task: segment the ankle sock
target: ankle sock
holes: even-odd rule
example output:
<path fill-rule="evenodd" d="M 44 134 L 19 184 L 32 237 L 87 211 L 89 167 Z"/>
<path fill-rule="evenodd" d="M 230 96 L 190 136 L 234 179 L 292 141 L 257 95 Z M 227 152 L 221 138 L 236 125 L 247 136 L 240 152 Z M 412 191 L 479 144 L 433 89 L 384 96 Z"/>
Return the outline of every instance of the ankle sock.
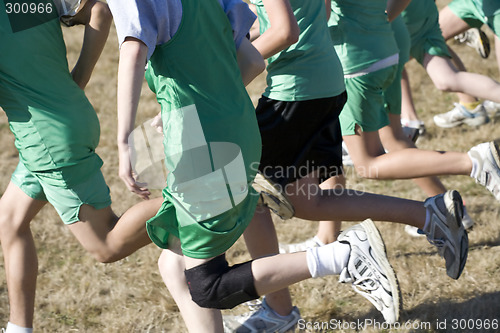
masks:
<path fill-rule="evenodd" d="M 477 106 L 481 104 L 479 101 L 475 101 L 477 102 L 470 103 L 466 103 L 460 102 L 461 105 L 465 107 L 468 111 L 470 111 L 474 110 Z"/>
<path fill-rule="evenodd" d="M 5 332 L 6 333 L 31 333 L 33 332 L 33 328 L 28 328 L 19 326 L 10 322 L 8 322 L 7 325 Z"/>
<path fill-rule="evenodd" d="M 310 273 L 313 278 L 326 276 L 329 275 L 339 275 L 347 265 L 350 253 L 350 245 L 336 241 L 321 247 L 309 248 L 307 249 L 306 254 L 307 262 Z"/>

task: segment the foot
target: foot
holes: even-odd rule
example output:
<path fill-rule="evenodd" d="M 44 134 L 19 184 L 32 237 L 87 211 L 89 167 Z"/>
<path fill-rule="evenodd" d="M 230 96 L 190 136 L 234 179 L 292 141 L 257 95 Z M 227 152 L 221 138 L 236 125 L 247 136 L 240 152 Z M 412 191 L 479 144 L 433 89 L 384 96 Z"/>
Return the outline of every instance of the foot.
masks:
<path fill-rule="evenodd" d="M 439 114 L 433 118 L 436 125 L 443 128 L 450 128 L 458 126 L 464 124 L 471 126 L 479 126 L 484 124 L 488 122 L 489 120 L 484 107 L 482 104 L 478 105 L 474 110 L 469 110 L 459 103 L 454 103 L 455 107 L 451 110 L 445 113 Z"/>
<path fill-rule="evenodd" d="M 354 165 L 350 156 L 349 153 L 348 149 L 345 143 L 346 142 L 342 142 L 342 157 L 343 165 L 346 166 L 354 166 Z"/>
<path fill-rule="evenodd" d="M 464 208 L 464 212 L 462 220 L 463 228 L 467 231 L 471 230 L 475 223 L 468 213 L 465 207 Z M 410 225 L 406 225 L 405 228 L 405 232 L 407 232 L 410 236 L 415 237 L 423 237 L 426 235 L 424 231 L 416 227 Z"/>
<path fill-rule="evenodd" d="M 455 39 L 461 43 L 465 43 L 469 46 L 475 49 L 479 55 L 483 58 L 488 58 L 490 51 L 490 44 L 489 39 L 483 31 L 478 28 L 471 28 L 465 32 L 456 36 L 455 35 Z"/>
<path fill-rule="evenodd" d="M 323 242 L 321 242 L 317 236 L 313 236 L 315 237 L 307 239 L 303 242 L 288 244 L 279 244 L 279 249 L 280 253 L 291 253 L 304 251 L 312 247 L 319 247 L 325 245 Z"/>
<path fill-rule="evenodd" d="M 492 119 L 496 118 L 499 114 L 500 116 L 500 103 L 497 103 L 489 100 L 485 100 L 482 104 L 486 111 L 489 118 L 490 117 Z"/>
<path fill-rule="evenodd" d="M 261 199 L 261 203 L 266 206 L 272 211 L 276 214 L 282 219 L 286 220 L 292 218 L 295 212 L 293 206 L 283 193 L 282 188 L 268 179 L 264 177 L 261 173 L 257 173 L 257 174 L 252 185 L 256 191 L 260 193 Z"/>
<path fill-rule="evenodd" d="M 297 323 L 301 317 L 297 307 L 293 307 L 292 312 L 286 316 L 281 316 L 275 313 L 269 306 L 264 298 L 258 309 L 239 316 L 224 316 L 223 319 L 225 333 L 234 332 L 242 333 L 272 332 L 285 333 L 283 332 L 293 331 Z"/>
<path fill-rule="evenodd" d="M 387 323 L 392 324 L 398 321 L 401 303 L 399 285 L 395 274 L 389 262 L 387 257 L 384 243 L 379 232 L 374 224 L 370 219 L 365 221 L 346 230 L 340 234 L 338 240 L 349 244 L 351 248 L 349 260 L 347 265 L 341 273 L 339 278 L 339 282 L 344 283 L 350 282 L 355 291 L 370 301 L 382 314 Z"/>
<path fill-rule="evenodd" d="M 496 199 L 500 201 L 500 151 L 497 140 L 492 142 L 484 143 L 478 145 L 470 149 L 468 153 L 469 156 L 473 162 L 473 170 L 470 176 L 478 183 L 484 186 L 494 195 Z"/>
<path fill-rule="evenodd" d="M 445 258 L 447 275 L 454 279 L 458 279 L 464 268 L 467 260 L 468 250 L 468 237 L 463 225 L 462 226 L 463 207 L 462 199 L 460 195 L 457 191 L 448 191 L 443 194 L 438 195 L 427 199 L 424 205 L 430 218 L 424 230 L 428 240 L 432 245 L 436 246 L 441 257 Z"/>

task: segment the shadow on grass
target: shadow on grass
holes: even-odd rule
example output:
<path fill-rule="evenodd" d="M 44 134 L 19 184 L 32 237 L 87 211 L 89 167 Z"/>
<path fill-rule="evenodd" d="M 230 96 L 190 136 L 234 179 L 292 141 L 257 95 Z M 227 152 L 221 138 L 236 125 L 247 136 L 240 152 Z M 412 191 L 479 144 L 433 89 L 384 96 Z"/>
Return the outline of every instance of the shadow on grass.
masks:
<path fill-rule="evenodd" d="M 338 331 L 344 325 L 344 331 L 357 331 L 362 332 L 366 330 L 372 331 L 395 332 L 399 331 L 404 332 L 500 332 L 500 292 L 492 292 L 473 296 L 471 299 L 464 301 L 449 301 L 433 302 L 421 304 L 411 309 L 406 309 L 401 312 L 400 321 L 392 326 L 385 324 L 382 316 L 379 311 L 374 308 L 370 311 L 360 316 L 345 316 L 341 319 L 331 318 L 330 323 L 332 323 L 329 329 L 319 330 L 310 330 L 316 332 L 327 332 Z"/>
<path fill-rule="evenodd" d="M 491 238 L 487 240 L 484 240 L 476 242 L 471 242 L 469 237 L 469 251 L 482 250 L 486 247 L 495 247 L 500 246 L 500 232 L 497 233 L 495 238 Z M 429 251 L 425 251 L 411 252 L 400 253 L 392 255 L 395 258 L 403 257 L 422 256 L 433 256 L 437 254 L 433 247 L 429 247 Z M 472 230 L 468 233 L 473 233 L 474 231 Z M 425 238 L 423 237 L 420 239 L 425 240 Z M 498 332 L 500 332 L 500 328 L 499 330 Z"/>

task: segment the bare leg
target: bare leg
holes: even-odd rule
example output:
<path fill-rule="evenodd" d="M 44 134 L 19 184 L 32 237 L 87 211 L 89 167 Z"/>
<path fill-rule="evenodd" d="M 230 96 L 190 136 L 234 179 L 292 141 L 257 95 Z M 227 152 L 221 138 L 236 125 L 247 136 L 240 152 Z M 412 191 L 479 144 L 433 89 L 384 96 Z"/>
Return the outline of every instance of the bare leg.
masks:
<path fill-rule="evenodd" d="M 472 168 L 472 163 L 467 153 L 451 152 L 443 152 L 424 150 L 413 148 L 409 148 L 395 151 L 384 154 L 384 150 L 377 131 L 371 132 L 362 132 L 360 129 L 357 134 L 353 135 L 343 136 L 358 174 L 363 177 L 373 179 L 408 179 L 431 176 L 444 175 L 470 175 Z"/>
<path fill-rule="evenodd" d="M 247 247 L 252 258 L 258 258 L 279 253 L 278 240 L 273 222 L 268 208 L 261 207 L 257 207 L 255 215 L 250 224 L 244 232 L 244 236 Z M 291 313 L 293 307 L 291 297 L 288 289 L 283 289 L 266 295 L 266 302 L 274 311 L 281 315 L 285 316 Z"/>
<path fill-rule="evenodd" d="M 500 103 L 500 84 L 494 80 L 488 77 L 479 74 L 460 71 L 457 70 L 450 59 L 431 55 L 425 53 L 423 65 L 434 84 L 439 90 L 449 92 L 460 92 L 483 99 L 491 100 Z"/>
<path fill-rule="evenodd" d="M 439 15 L 439 23 L 444 39 L 447 40 L 459 34 L 464 32 L 471 27 L 464 21 L 454 14 L 448 6 L 447 6 L 440 10 Z"/>
<path fill-rule="evenodd" d="M 206 308 L 202 308 L 192 301 L 191 296 L 186 281 L 184 273 L 185 267 L 183 256 L 180 247 L 180 240 L 174 237 L 169 237 L 169 250 L 163 250 L 158 261 L 160 273 L 164 282 L 175 301 L 180 311 L 189 332 L 199 332 L 201 327 L 203 327 L 203 331 L 208 333 L 211 332 L 215 333 L 223 331 L 222 317 L 220 310 Z"/>
<path fill-rule="evenodd" d="M 324 244 L 328 244 L 336 241 L 341 229 L 341 221 L 323 220 L 319 222 L 317 236 L 320 241 Z M 339 175 L 341 176 L 331 177 L 319 185 L 322 190 L 335 189 L 341 189 L 345 188 L 346 181 L 344 175 Z"/>
<path fill-rule="evenodd" d="M 416 148 L 415 144 L 406 137 L 402 131 L 401 125 L 399 121 L 399 115 L 389 114 L 390 125 L 379 130 L 379 134 L 384 147 L 390 152 L 398 151 L 409 148 Z M 434 196 L 447 190 L 436 176 L 429 177 L 417 178 L 413 179 L 416 185 L 420 187 L 428 196 Z"/>
<path fill-rule="evenodd" d="M 33 328 L 33 319 L 36 285 L 38 270 L 38 263 L 36 251 L 32 234 L 30 228 L 30 223 L 34 217 L 47 202 L 32 199 L 16 186 L 10 182 L 0 201 L 0 210 L 2 213 L 0 220 L 0 239 L 5 261 L 6 279 L 8 291 L 10 308 L 9 322 L 22 327 Z"/>
<path fill-rule="evenodd" d="M 404 69 L 402 73 L 401 84 L 402 101 L 401 110 L 401 117 L 409 120 L 418 121 L 419 119 L 413 101 L 409 79 L 408 75 L 406 70 Z"/>
<path fill-rule="evenodd" d="M 295 216 L 301 218 L 315 221 L 326 220 L 361 221 L 367 218 L 371 218 L 378 221 L 386 221 L 403 223 L 423 228 L 426 214 L 422 202 L 409 200 L 346 189 L 340 190 L 323 190 L 319 187 L 316 177 L 311 174 L 285 187 L 285 192 L 288 198 L 295 208 Z"/>
<path fill-rule="evenodd" d="M 499 37 L 495 35 L 495 50 L 497 61 L 499 72 L 500 70 L 500 39 Z"/>
<path fill-rule="evenodd" d="M 127 256 L 151 242 L 147 234 L 145 226 L 146 221 L 155 215 L 160 207 L 163 199 L 157 198 L 138 203 L 127 211 L 115 224 L 116 218 L 110 207 L 98 210 L 88 205 L 82 205 L 80 212 L 80 221 L 67 226 L 84 248 L 94 256 L 99 262 L 111 262 L 119 260 Z"/>

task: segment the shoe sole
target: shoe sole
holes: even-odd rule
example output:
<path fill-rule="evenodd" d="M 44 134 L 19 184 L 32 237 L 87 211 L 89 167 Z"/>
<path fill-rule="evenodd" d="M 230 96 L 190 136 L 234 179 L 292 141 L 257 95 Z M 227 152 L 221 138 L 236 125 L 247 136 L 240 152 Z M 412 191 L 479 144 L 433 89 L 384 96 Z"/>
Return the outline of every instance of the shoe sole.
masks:
<path fill-rule="evenodd" d="M 485 59 L 489 57 L 491 49 L 490 50 L 490 45 L 489 40 L 486 34 L 480 29 L 478 29 L 479 47 L 476 47 L 476 50 L 483 59 Z"/>
<path fill-rule="evenodd" d="M 497 168 L 500 168 L 500 150 L 499 146 L 500 140 L 496 139 L 498 140 L 491 141 L 489 144 L 490 146 L 490 150 L 494 160 L 497 166 Z"/>
<path fill-rule="evenodd" d="M 258 173 L 257 174 L 252 185 L 255 190 L 260 193 L 263 203 L 266 206 L 283 220 L 289 219 L 293 217 L 295 213 L 293 206 L 290 202 L 282 193 L 281 189 L 263 176 L 262 174 Z"/>
<path fill-rule="evenodd" d="M 434 121 L 437 126 L 443 128 L 452 128 L 465 124 L 471 127 L 477 127 L 485 124 L 489 122 L 489 119 L 486 117 L 478 117 L 474 118 L 467 118 L 463 120 L 451 123 L 444 123 L 440 121 L 436 121 L 436 118 L 434 118 Z"/>
<path fill-rule="evenodd" d="M 453 190 L 446 193 L 444 197 L 445 206 L 448 208 L 449 203 L 453 205 L 454 220 L 458 229 L 463 228 L 461 220 L 463 215 L 463 201 L 461 195 L 457 191 Z M 464 229 L 463 237 L 460 241 L 458 252 L 457 252 L 460 256 L 460 263 L 458 272 L 454 274 L 450 274 L 447 270 L 447 275 L 451 278 L 458 279 L 463 271 L 464 267 L 465 267 L 468 255 L 468 236 Z"/>
<path fill-rule="evenodd" d="M 384 270 L 385 275 L 389 281 L 394 302 L 394 306 L 396 313 L 396 322 L 399 321 L 399 316 L 402 309 L 401 292 L 398 280 L 396 275 L 387 257 L 386 247 L 379 231 L 371 219 L 368 219 L 360 224 L 365 231 L 368 238 L 369 243 L 372 248 L 374 252 L 375 258 L 379 264 Z"/>

